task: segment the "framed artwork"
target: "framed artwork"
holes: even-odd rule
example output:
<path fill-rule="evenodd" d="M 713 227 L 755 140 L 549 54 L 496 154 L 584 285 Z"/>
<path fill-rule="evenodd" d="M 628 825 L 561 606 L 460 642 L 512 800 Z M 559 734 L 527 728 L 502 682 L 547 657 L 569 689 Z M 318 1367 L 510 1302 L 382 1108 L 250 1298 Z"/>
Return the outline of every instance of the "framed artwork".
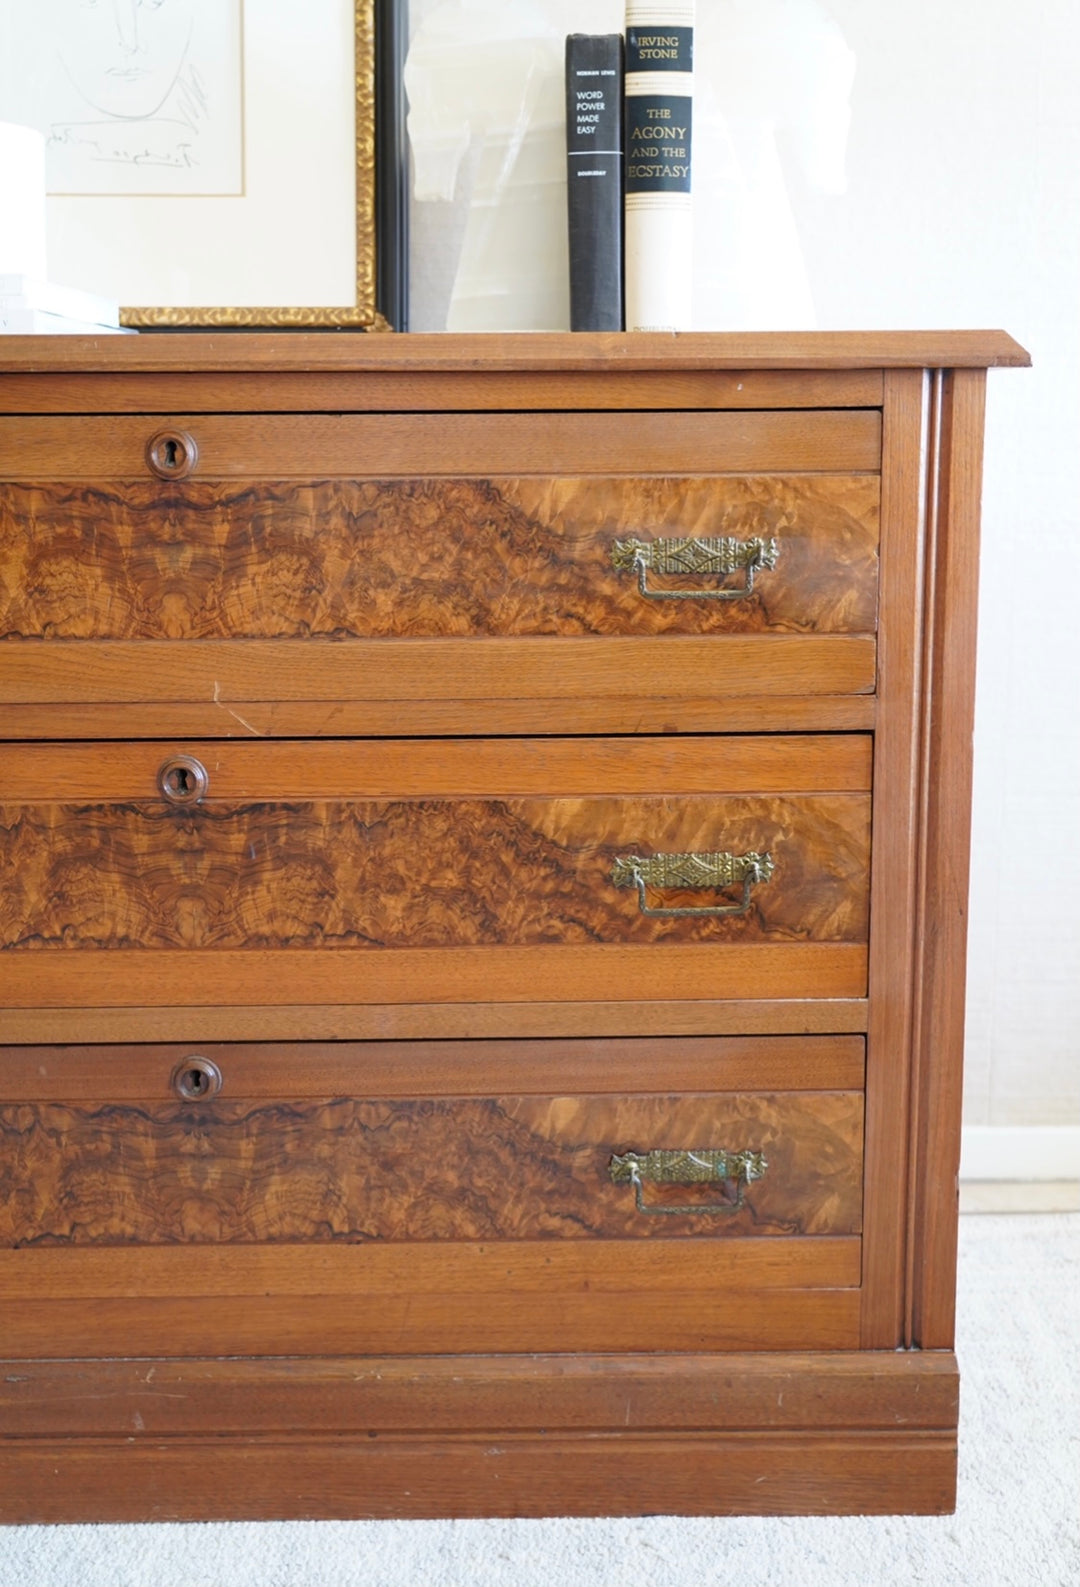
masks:
<path fill-rule="evenodd" d="M 400 328 L 405 318 L 405 148 L 400 64 L 406 24 L 402 0 L 0 0 L 0 119 L 36 126 L 46 137 L 50 279 L 121 302 L 123 324 L 140 328 Z"/>

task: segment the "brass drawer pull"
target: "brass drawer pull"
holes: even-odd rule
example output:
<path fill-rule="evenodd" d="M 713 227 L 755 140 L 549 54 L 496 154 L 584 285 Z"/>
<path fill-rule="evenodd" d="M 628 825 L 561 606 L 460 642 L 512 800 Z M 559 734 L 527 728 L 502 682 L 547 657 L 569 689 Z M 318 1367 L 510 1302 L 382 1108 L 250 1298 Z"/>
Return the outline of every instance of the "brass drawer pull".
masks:
<path fill-rule="evenodd" d="M 641 914 L 662 917 L 739 916 L 749 913 L 752 890 L 756 884 L 768 882 L 773 875 L 774 863 L 770 854 L 751 851 L 741 855 L 722 852 L 659 854 L 647 857 L 632 855 L 616 857 L 610 877 L 616 887 L 637 887 Z M 648 906 L 646 889 L 721 890 L 741 883 L 743 891 L 740 903 L 713 906 L 666 908 Z"/>
<path fill-rule="evenodd" d="M 168 480 L 183 479 L 192 473 L 198 461 L 199 452 L 196 440 L 188 432 L 177 429 L 169 429 L 157 433 L 148 442 L 146 448 L 146 461 L 151 471 L 160 478 Z"/>
<path fill-rule="evenodd" d="M 647 542 L 632 536 L 613 541 L 611 552 L 613 566 L 619 571 L 637 571 L 639 592 L 648 599 L 709 599 L 727 601 L 744 599 L 753 593 L 756 572 L 775 568 L 780 546 L 775 538 L 754 537 L 743 541 L 731 537 L 687 538 L 659 537 Z M 666 575 L 714 575 L 722 577 L 741 571 L 745 575 L 742 586 L 730 589 L 679 589 L 661 590 L 648 587 L 649 571 Z"/>
<path fill-rule="evenodd" d="M 208 789 L 208 774 L 204 765 L 196 757 L 183 755 L 171 758 L 162 765 L 158 774 L 158 785 L 164 798 L 174 805 L 192 805 L 201 801 Z"/>
<path fill-rule="evenodd" d="M 222 1088 L 223 1077 L 219 1068 L 211 1059 L 198 1055 L 192 1055 L 182 1060 L 174 1069 L 171 1079 L 173 1089 L 183 1101 L 200 1101 L 213 1096 Z"/>
<path fill-rule="evenodd" d="M 745 1189 L 750 1182 L 762 1178 L 769 1164 L 760 1151 L 747 1150 L 732 1152 L 721 1149 L 706 1148 L 687 1150 L 655 1149 L 642 1154 L 631 1152 L 611 1157 L 609 1172 L 613 1184 L 633 1184 L 638 1211 L 650 1215 L 689 1215 L 736 1212 L 743 1204 Z M 723 1184 L 726 1194 L 723 1201 L 695 1205 L 645 1204 L 642 1188 L 647 1184 Z"/>

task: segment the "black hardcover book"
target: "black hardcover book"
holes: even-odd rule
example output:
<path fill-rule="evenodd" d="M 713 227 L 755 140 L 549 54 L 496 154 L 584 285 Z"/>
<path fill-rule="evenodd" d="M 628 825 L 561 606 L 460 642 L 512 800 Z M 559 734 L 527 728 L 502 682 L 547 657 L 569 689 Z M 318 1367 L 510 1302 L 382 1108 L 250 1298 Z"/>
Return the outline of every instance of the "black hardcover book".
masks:
<path fill-rule="evenodd" d="M 623 329 L 622 235 L 623 231 L 623 115 L 622 111 L 623 35 L 571 34 L 566 39 L 566 107 L 571 330 L 578 331 Z"/>

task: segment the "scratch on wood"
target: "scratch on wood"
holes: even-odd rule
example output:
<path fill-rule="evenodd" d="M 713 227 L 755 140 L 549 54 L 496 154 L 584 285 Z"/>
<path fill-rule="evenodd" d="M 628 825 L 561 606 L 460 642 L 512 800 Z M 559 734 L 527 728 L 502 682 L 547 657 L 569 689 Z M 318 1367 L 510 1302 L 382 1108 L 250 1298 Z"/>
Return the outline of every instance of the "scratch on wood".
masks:
<path fill-rule="evenodd" d="M 257 728 L 220 700 L 220 682 L 215 679 L 213 693 L 213 703 L 217 705 L 251 734 L 257 737 L 263 736 Z"/>

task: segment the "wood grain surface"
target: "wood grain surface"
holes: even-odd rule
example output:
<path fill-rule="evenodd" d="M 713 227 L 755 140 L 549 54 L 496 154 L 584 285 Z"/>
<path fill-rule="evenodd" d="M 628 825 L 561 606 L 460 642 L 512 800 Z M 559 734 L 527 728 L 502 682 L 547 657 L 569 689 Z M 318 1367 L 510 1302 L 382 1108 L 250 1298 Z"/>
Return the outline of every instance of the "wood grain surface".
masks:
<path fill-rule="evenodd" d="M 198 447 L 197 478 L 234 480 L 436 476 L 445 475 L 631 475 L 669 473 L 876 472 L 880 463 L 881 421 L 878 409 L 734 412 L 346 414 L 171 414 L 166 427 L 192 435 Z M 0 416 L 0 451 L 6 477 L 25 481 L 149 478 L 146 445 L 167 422 L 146 416 Z"/>
<path fill-rule="evenodd" d="M 945 1515 L 956 1503 L 956 1434 L 899 1430 L 888 1433 L 725 1433 L 598 1436 L 594 1431 L 573 1435 L 397 1437 L 339 1439 L 314 1436 L 286 1441 L 183 1439 L 136 1447 L 126 1438 L 12 1443 L 0 1450 L 0 1516 L 6 1522 L 116 1522 L 301 1519 L 683 1515 Z"/>
<path fill-rule="evenodd" d="M 347 1099 L 266 1103 L 31 1104 L 0 1107 L 0 1240 L 6 1245 L 123 1243 L 411 1240 L 566 1239 L 698 1235 L 712 1239 L 750 1234 L 858 1233 L 861 1210 L 862 1094 L 830 1093 L 471 1099 L 364 1102 Z M 747 1187 L 742 1208 L 692 1217 L 641 1213 L 632 1187 L 612 1184 L 607 1168 L 614 1153 L 659 1147 L 764 1151 L 769 1167 L 763 1178 Z M 650 1186 L 647 1204 L 711 1206 L 724 1202 L 723 1186 Z"/>
<path fill-rule="evenodd" d="M 708 794 L 864 792 L 871 788 L 872 740 L 867 734 L 775 735 L 742 736 L 676 735 L 637 738 L 631 743 L 611 738 L 469 739 L 258 743 L 209 741 L 120 744 L 25 744 L 5 747 L 0 772 L 0 803 L 127 801 L 159 796 L 159 767 L 180 752 L 198 759 L 208 771 L 210 798 L 323 798 L 543 794 Z"/>
<path fill-rule="evenodd" d="M 1002 329 L 684 333 L 672 336 L 649 333 L 484 333 L 362 337 L 304 333 L 193 333 L 134 337 L 66 336 L 58 347 L 55 336 L 22 337 L 5 348 L 0 369 L 13 372 L 114 373 L 155 370 L 172 376 L 187 371 L 286 373 L 295 378 L 322 371 L 422 373 L 428 371 L 463 373 L 514 371 L 567 375 L 590 371 L 621 379 L 628 373 L 670 374 L 681 370 L 720 371 L 789 370 L 810 372 L 908 367 L 949 368 L 1030 364 L 1030 355 Z"/>
<path fill-rule="evenodd" d="M 509 945 L 690 942 L 864 942 L 868 930 L 869 798 L 838 794 L 793 798 L 678 796 L 663 798 L 323 800 L 232 803 L 212 799 L 194 808 L 176 808 L 162 801 L 0 807 L 0 948 L 23 951 L 173 948 L 244 949 L 323 946 L 428 948 Z M 775 873 L 755 888 L 748 915 L 667 919 L 643 914 L 635 888 L 615 886 L 610 875 L 616 855 L 715 851 L 770 853 Z M 713 907 L 740 901 L 742 885 L 728 892 L 656 891 L 648 895 L 653 908 Z"/>
<path fill-rule="evenodd" d="M 786 999 L 733 997 L 726 1001 L 703 997 L 582 1000 L 570 1003 L 536 1001 L 535 986 L 523 1001 L 338 1004 L 238 1004 L 235 994 L 218 1006 L 161 1003 L 157 1006 L 56 1007 L 14 1006 L 11 999 L 4 1013 L 4 1034 L 9 1042 L 26 1044 L 83 1043 L 233 1042 L 435 1040 L 532 1038 L 818 1034 L 866 1031 L 868 1005 L 863 997 L 824 996 L 817 982 L 810 989 L 818 995 Z"/>
<path fill-rule="evenodd" d="M 888 1429 L 954 1431 L 958 1418 L 957 1358 L 946 1351 L 797 1354 L 483 1357 L 447 1358 L 303 1358 L 248 1361 L 209 1359 L 153 1362 L 100 1361 L 0 1362 L 0 1413 L 7 1438 L 104 1436 L 139 1438 L 318 1432 L 522 1431 L 532 1428 L 592 1430 L 621 1425 L 637 1432 L 678 1429 L 700 1431 L 713 1424 L 739 1430 Z"/>
<path fill-rule="evenodd" d="M 865 1041 L 857 1035 L 650 1037 L 507 1040 L 281 1041 L 41 1046 L 0 1046 L 0 1101 L 172 1101 L 174 1068 L 183 1060 L 199 1054 L 219 1065 L 226 1100 L 334 1097 L 404 1097 L 657 1091 L 822 1091 L 862 1089 Z"/>
<path fill-rule="evenodd" d="M 436 479 L 219 484 L 191 481 L 166 487 L 135 481 L 66 486 L 0 486 L 0 638 L 102 639 L 333 638 L 760 632 L 866 632 L 876 625 L 878 479 L 874 475 L 693 479 Z M 777 565 L 758 574 L 752 593 L 742 599 L 648 599 L 638 591 L 636 573 L 615 571 L 611 552 L 616 538 L 776 537 Z M 660 590 L 739 588 L 741 576 L 654 579 Z"/>
<path fill-rule="evenodd" d="M 860 942 L 797 942 L 760 940 L 720 942 L 459 947 L 384 951 L 314 948 L 282 949 L 114 948 L 107 952 L 13 951 L 3 958 L 6 1009 L 141 1010 L 144 1016 L 159 1007 L 263 1006 L 267 1011 L 303 1009 L 329 1003 L 348 1009 L 357 1005 L 580 1003 L 602 999 L 634 1005 L 654 997 L 669 1001 L 723 999 L 755 1002 L 794 999 L 862 999 L 866 993 L 868 947 Z M 571 1006 L 570 1021 L 577 1028 L 579 1019 Z"/>
<path fill-rule="evenodd" d="M 935 451 L 926 377 L 918 371 L 892 371 L 887 375 L 884 432 L 887 440 L 882 479 L 882 612 L 880 694 L 882 709 L 875 738 L 875 787 L 870 1020 L 869 1024 L 867 1130 L 873 1143 L 866 1189 L 866 1222 L 875 1232 L 868 1244 L 862 1343 L 869 1348 L 899 1347 L 903 1342 L 903 1302 L 908 1191 L 911 1023 L 917 991 L 915 910 L 921 821 L 917 791 L 923 753 L 919 716 L 926 590 L 927 478 Z"/>
<path fill-rule="evenodd" d="M 413 1296 L 428 1304 L 456 1289 L 477 1299 L 512 1291 L 522 1305 L 535 1306 L 538 1297 L 560 1294 L 625 1295 L 631 1287 L 654 1292 L 657 1300 L 697 1290 L 704 1308 L 722 1305 L 729 1296 L 750 1303 L 758 1292 L 858 1289 L 861 1241 L 855 1236 L 717 1238 L 709 1243 L 668 1234 L 650 1239 L 500 1240 L 474 1243 L 449 1240 L 218 1244 L 195 1243 L 44 1245 L 0 1250 L 3 1294 L 11 1301 L 107 1301 L 138 1297 L 154 1301 L 203 1299 L 223 1303 L 261 1296 L 295 1309 L 314 1299 L 345 1316 L 360 1303 L 373 1310 Z"/>
<path fill-rule="evenodd" d="M 375 1305 L 362 1297 L 280 1294 L 139 1296 L 107 1297 L 0 1299 L 0 1334 L 10 1355 L 30 1358 L 204 1356 L 210 1340 L 221 1356 L 316 1354 L 451 1354 L 545 1352 L 850 1350 L 858 1347 L 860 1292 L 855 1288 L 756 1288 L 703 1295 L 701 1281 L 716 1242 L 687 1240 L 683 1286 L 649 1288 L 639 1267 L 628 1262 L 625 1286 L 594 1290 L 587 1265 L 566 1285 L 545 1261 L 572 1248 L 587 1254 L 604 1249 L 602 1242 L 535 1242 L 529 1249 L 534 1258 L 521 1285 L 498 1240 L 480 1246 L 451 1242 L 407 1247 L 418 1258 L 432 1252 L 450 1257 L 435 1270 L 417 1259 L 414 1281 L 406 1290 L 378 1295 Z M 467 1286 L 478 1259 L 500 1270 L 498 1281 L 481 1290 Z M 626 1249 L 651 1254 L 653 1241 L 612 1242 L 617 1261 Z M 420 1284 L 430 1271 L 429 1289 Z"/>
<path fill-rule="evenodd" d="M 161 701 L 139 704 L 79 703 L 0 704 L 0 740 L 154 740 L 166 735 L 189 740 L 212 734 L 216 739 L 301 738 L 309 743 L 318 736 L 422 737 L 501 734 L 532 735 L 549 733 L 557 723 L 559 733 L 643 735 L 661 733 L 835 733 L 871 730 L 877 717 L 874 695 L 775 696 L 623 695 L 553 699 L 537 696 L 498 701 L 487 699 L 352 700 L 254 701 L 242 698 L 194 703 Z"/>
<path fill-rule="evenodd" d="M 606 410 L 616 411 L 874 407 L 882 404 L 882 370 L 869 368 L 840 371 L 676 369 L 628 372 L 611 367 L 563 374 L 476 368 L 466 372 L 438 370 L 290 373 L 270 368 L 257 372 L 144 371 L 117 375 L 105 382 L 94 373 L 5 375 L 0 362 L 0 412 L 25 414 L 106 412 L 153 413 L 237 411 L 264 412 L 368 412 Z"/>
<path fill-rule="evenodd" d="M 544 702 L 552 726 L 567 731 L 564 708 L 582 700 L 595 707 L 612 698 L 625 710 L 627 695 L 675 702 L 712 693 L 733 697 L 869 694 L 875 687 L 875 641 L 871 635 L 730 635 L 722 636 L 507 638 L 312 641 L 302 646 L 291 640 L 96 641 L 79 644 L 16 642 L 0 647 L 0 705 L 201 703 L 212 732 L 237 721 L 234 711 L 240 703 L 355 702 L 474 702 L 473 724 L 478 727 L 492 704 L 502 732 L 523 732 L 520 720 L 505 702 Z M 390 712 L 388 722 L 401 728 L 402 713 Z M 611 731 L 601 712 L 597 730 Z"/>

